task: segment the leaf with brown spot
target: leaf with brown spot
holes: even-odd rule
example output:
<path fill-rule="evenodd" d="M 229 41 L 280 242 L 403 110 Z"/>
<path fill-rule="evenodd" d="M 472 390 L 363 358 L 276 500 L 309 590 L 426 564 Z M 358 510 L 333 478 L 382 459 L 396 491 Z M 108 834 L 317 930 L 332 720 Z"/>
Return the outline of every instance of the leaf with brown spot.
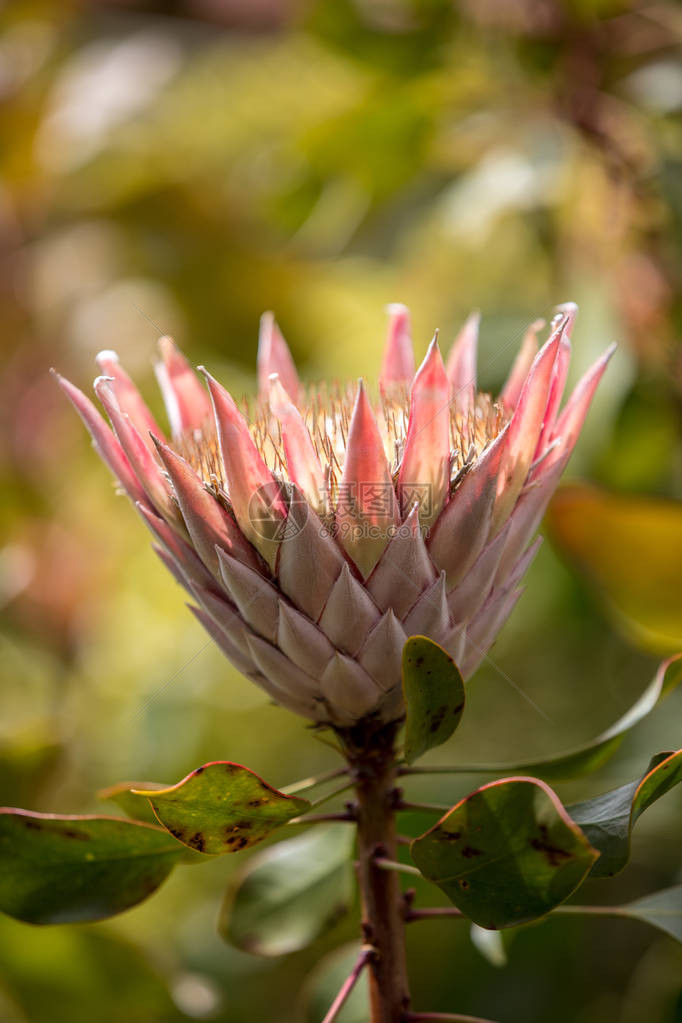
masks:
<path fill-rule="evenodd" d="M 503 779 L 484 786 L 458 803 L 432 828 L 411 843 L 412 858 L 424 877 L 436 883 L 462 912 L 482 928 L 495 929 L 517 925 L 543 916 L 565 900 L 583 881 L 599 854 L 568 814 L 551 788 L 537 779 L 520 777 Z"/>
<path fill-rule="evenodd" d="M 191 773 L 176 785 L 152 791 L 141 789 L 131 790 L 134 796 L 147 798 L 159 822 L 180 842 L 197 852 L 213 855 L 239 851 L 260 842 L 273 831 L 291 819 L 307 812 L 311 804 L 306 800 L 284 794 L 271 786 L 253 772 L 239 764 L 218 761 L 206 764 Z"/>
<path fill-rule="evenodd" d="M 25 922 L 37 924 L 67 923 L 99 920 L 121 912 L 141 902 L 156 890 L 184 855 L 183 848 L 160 827 L 113 817 L 51 815 L 4 807 L 0 812 L 0 911 Z"/>
<path fill-rule="evenodd" d="M 440 745 L 450 738 L 460 722 L 465 702 L 464 683 L 457 667 L 445 650 L 428 638 L 421 636 L 413 636 L 407 641 L 403 649 L 402 662 L 403 687 L 406 709 L 406 724 L 404 750 L 406 763 L 411 764 L 430 749 Z"/>

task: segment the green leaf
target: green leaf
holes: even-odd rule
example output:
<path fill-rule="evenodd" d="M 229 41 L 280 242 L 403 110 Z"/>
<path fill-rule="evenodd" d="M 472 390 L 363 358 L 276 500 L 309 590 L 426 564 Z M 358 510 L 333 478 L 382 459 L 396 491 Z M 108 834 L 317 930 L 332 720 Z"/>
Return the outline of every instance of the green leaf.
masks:
<path fill-rule="evenodd" d="M 682 653 L 661 662 L 652 681 L 637 701 L 621 718 L 595 739 L 586 744 L 560 756 L 518 764 L 485 765 L 487 770 L 524 772 L 551 779 L 562 779 L 592 772 L 602 765 L 613 755 L 627 733 L 655 708 L 658 703 L 682 681 Z"/>
<path fill-rule="evenodd" d="M 627 904 L 608 906 L 596 905 L 568 905 L 559 907 L 556 913 L 564 915 L 610 916 L 624 917 L 645 922 L 663 931 L 682 943 L 682 884 L 643 897 Z"/>
<path fill-rule="evenodd" d="M 584 879 L 598 855 L 565 810 L 554 792 L 544 783 L 532 778 L 510 778 L 485 785 L 461 801 L 432 828 L 411 843 L 412 858 L 424 876 L 438 885 L 458 908 L 474 922 L 487 929 L 508 927 L 541 917 L 568 898 Z"/>
<path fill-rule="evenodd" d="M 465 692 L 462 677 L 452 658 L 437 644 L 424 636 L 412 636 L 404 645 L 402 659 L 402 674 L 406 711 L 406 725 L 404 751 L 406 763 L 411 764 L 430 749 L 440 745 L 450 738 L 459 724 L 465 706 Z"/>
<path fill-rule="evenodd" d="M 236 763 L 217 761 L 199 767 L 176 785 L 153 791 L 133 790 L 135 795 L 146 796 L 158 820 L 174 838 L 195 851 L 207 854 L 221 854 L 235 852 L 256 844 L 289 820 L 307 812 L 310 807 L 309 801 L 293 796 L 288 796 L 269 785 L 255 773 Z"/>
<path fill-rule="evenodd" d="M 651 894 L 620 907 L 621 914 L 631 918 L 641 920 L 663 931 L 682 943 L 682 884 Z"/>
<path fill-rule="evenodd" d="M 161 828 L 112 817 L 50 815 L 8 808 L 0 810 L 0 910 L 22 921 L 38 924 L 90 921 L 108 917 L 140 903 L 158 888 L 182 855 L 182 848 Z"/>
<path fill-rule="evenodd" d="M 642 778 L 588 800 L 567 807 L 567 812 L 580 827 L 594 848 L 600 850 L 601 856 L 592 869 L 592 877 L 612 877 L 624 868 L 629 858 L 631 835 L 635 823 L 644 810 L 676 785 L 682 781 L 682 750 L 672 753 L 662 753 L 652 759 L 647 773 Z"/>
<path fill-rule="evenodd" d="M 277 844 L 252 857 L 233 882 L 225 898 L 219 921 L 219 931 L 228 942 L 247 952 L 263 956 L 279 956 L 304 948 L 334 925 L 350 908 L 354 894 L 351 854 L 354 835 L 352 828 L 345 824 L 334 824 L 313 828 L 305 833 Z"/>
<path fill-rule="evenodd" d="M 103 801 L 109 801 L 115 803 L 131 819 L 143 821 L 147 823 L 159 824 L 151 806 L 147 800 L 141 800 L 134 790 L 160 790 L 167 787 L 163 784 L 152 782 L 131 781 L 118 783 L 97 791 L 97 798 Z"/>

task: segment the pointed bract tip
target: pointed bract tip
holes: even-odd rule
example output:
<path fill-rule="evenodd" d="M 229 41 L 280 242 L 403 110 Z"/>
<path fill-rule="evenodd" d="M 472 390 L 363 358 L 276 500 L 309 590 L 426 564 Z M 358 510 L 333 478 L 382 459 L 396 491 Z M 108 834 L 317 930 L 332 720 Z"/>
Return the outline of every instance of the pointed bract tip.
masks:
<path fill-rule="evenodd" d="M 179 361 L 184 364 L 186 361 L 172 337 L 164 334 L 157 339 L 157 349 L 161 358 L 162 362 L 169 366 Z"/>
<path fill-rule="evenodd" d="M 410 529 L 412 536 L 416 536 L 419 530 L 419 521 L 420 503 L 416 499 L 409 509 L 408 513 L 405 517 L 403 523 L 403 527 L 406 526 Z"/>
<path fill-rule="evenodd" d="M 575 302 L 569 301 L 558 304 L 555 308 L 557 313 L 564 314 L 570 317 L 573 322 L 578 314 L 578 306 Z"/>
<path fill-rule="evenodd" d="M 260 318 L 257 358 L 257 366 L 259 385 L 261 395 L 267 394 L 269 376 L 274 372 L 278 373 L 287 391 L 291 396 L 295 404 L 298 400 L 300 388 L 300 383 L 292 355 L 272 312 L 267 311 Z"/>
<path fill-rule="evenodd" d="M 109 392 L 114 399 L 115 397 L 115 392 L 112 385 L 115 379 L 108 375 L 103 374 L 96 377 L 93 383 L 93 388 L 98 395 L 100 390 L 105 389 Z"/>
<path fill-rule="evenodd" d="M 85 397 L 78 387 L 72 383 L 69 379 L 60 374 L 55 368 L 51 368 L 50 372 L 57 384 L 70 400 L 74 402 L 80 397 L 86 400 Z"/>
<path fill-rule="evenodd" d="M 219 408 L 223 410 L 229 410 L 230 415 L 236 413 L 240 421 L 244 419 L 229 391 L 212 376 L 212 374 L 203 367 L 199 367 L 200 371 L 204 375 L 214 409 L 217 415 Z"/>
<path fill-rule="evenodd" d="M 391 303 L 385 307 L 389 318 L 387 335 L 379 381 L 379 385 L 382 392 L 395 385 L 406 385 L 414 378 L 414 355 L 411 336 L 410 318 L 408 308 L 401 303 Z"/>
<path fill-rule="evenodd" d="M 95 357 L 95 361 L 99 364 L 108 362 L 119 363 L 120 359 L 117 352 L 113 350 L 109 350 L 105 349 L 100 351 Z"/>
<path fill-rule="evenodd" d="M 439 344 L 439 332 L 436 330 L 422 362 L 418 368 L 415 377 L 414 386 L 418 380 L 423 379 L 424 372 L 437 370 L 443 377 L 444 381 L 447 381 L 445 366 Z"/>
<path fill-rule="evenodd" d="M 277 373 L 272 373 L 268 377 L 269 387 L 267 397 L 271 410 L 275 416 L 279 413 L 283 414 L 286 409 L 293 405 L 291 397 L 282 383 Z"/>
<path fill-rule="evenodd" d="M 153 432 L 149 431 L 149 435 L 152 442 L 156 450 L 161 457 L 162 452 L 169 452 L 173 455 L 172 449 L 160 438 L 156 436 Z"/>

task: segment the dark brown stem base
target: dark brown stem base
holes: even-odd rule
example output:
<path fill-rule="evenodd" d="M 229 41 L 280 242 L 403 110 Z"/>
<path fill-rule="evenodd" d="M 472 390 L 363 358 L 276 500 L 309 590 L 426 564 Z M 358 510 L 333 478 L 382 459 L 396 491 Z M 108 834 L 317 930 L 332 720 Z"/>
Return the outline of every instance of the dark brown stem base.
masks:
<path fill-rule="evenodd" d="M 362 903 L 364 942 L 375 951 L 369 962 L 371 1023 L 401 1023 L 410 1005 L 404 933 L 404 906 L 398 874 L 382 869 L 375 863 L 377 857 L 393 860 L 397 859 L 397 841 L 395 824 L 396 778 L 394 743 L 396 728 L 364 725 L 340 734 L 355 783 L 358 842 L 356 867 Z"/>

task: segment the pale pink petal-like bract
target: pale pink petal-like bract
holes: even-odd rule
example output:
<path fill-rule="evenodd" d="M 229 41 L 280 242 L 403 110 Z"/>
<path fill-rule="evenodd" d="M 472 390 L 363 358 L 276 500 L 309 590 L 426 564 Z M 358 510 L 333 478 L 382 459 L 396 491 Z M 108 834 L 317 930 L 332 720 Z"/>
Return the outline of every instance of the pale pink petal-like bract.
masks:
<path fill-rule="evenodd" d="M 339 542 L 353 560 L 364 577 L 368 576 L 388 543 L 390 529 L 399 522 L 398 506 L 383 443 L 362 381 L 359 386 L 350 424 L 336 513 L 336 525 Z"/>
<path fill-rule="evenodd" d="M 450 385 L 435 337 L 430 345 L 426 356 L 415 377 L 410 394 L 410 412 L 404 451 L 398 478 L 398 494 L 403 515 L 409 511 L 416 500 L 420 501 L 422 525 L 431 525 L 437 518 L 447 500 L 450 477 Z"/>
<path fill-rule="evenodd" d="M 261 318 L 257 362 L 259 389 L 263 398 L 268 399 L 270 377 L 274 374 L 278 376 L 285 390 L 295 404 L 299 401 L 300 382 L 291 353 L 271 312 L 265 312 Z"/>
<path fill-rule="evenodd" d="M 211 406 L 206 392 L 189 363 L 170 338 L 164 335 L 158 342 L 160 358 L 155 367 L 157 377 L 164 401 L 173 436 L 178 437 L 186 431 L 201 430 L 211 416 Z"/>
<path fill-rule="evenodd" d="M 387 311 L 389 318 L 387 338 L 381 372 L 379 378 L 379 385 L 383 392 L 395 385 L 409 385 L 414 377 L 415 369 L 414 355 L 411 334 L 409 312 L 406 306 L 398 303 L 394 303 L 387 306 Z"/>

